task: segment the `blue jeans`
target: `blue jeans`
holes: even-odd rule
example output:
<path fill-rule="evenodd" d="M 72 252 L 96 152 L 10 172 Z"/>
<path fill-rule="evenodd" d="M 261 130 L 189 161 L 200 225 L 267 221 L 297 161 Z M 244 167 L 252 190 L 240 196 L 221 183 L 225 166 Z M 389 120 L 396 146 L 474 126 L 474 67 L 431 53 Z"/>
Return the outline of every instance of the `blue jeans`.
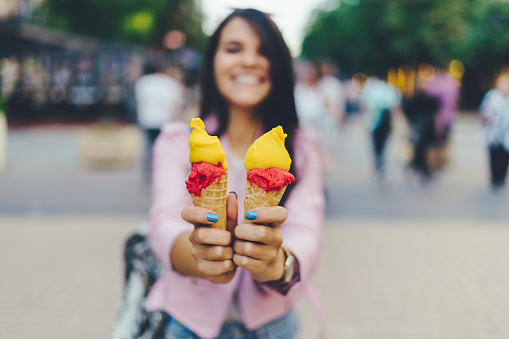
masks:
<path fill-rule="evenodd" d="M 265 325 L 255 330 L 248 331 L 241 322 L 228 322 L 224 324 L 219 335 L 216 339 L 291 339 L 296 337 L 298 327 L 297 324 L 297 316 L 295 311 L 290 311 L 288 314 Z M 173 318 L 169 318 L 165 332 L 165 339 L 199 339 L 199 337 L 190 330 Z"/>

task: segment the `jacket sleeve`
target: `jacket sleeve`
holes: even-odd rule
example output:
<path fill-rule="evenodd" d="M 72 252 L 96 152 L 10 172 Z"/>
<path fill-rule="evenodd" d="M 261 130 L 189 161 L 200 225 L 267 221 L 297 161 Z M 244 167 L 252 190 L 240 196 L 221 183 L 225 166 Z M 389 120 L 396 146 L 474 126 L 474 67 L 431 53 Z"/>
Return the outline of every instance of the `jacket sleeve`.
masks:
<path fill-rule="evenodd" d="M 150 213 L 150 239 L 152 249 L 155 255 L 167 268 L 171 268 L 170 252 L 174 242 L 181 233 L 192 230 L 192 225 L 184 221 L 181 217 L 181 212 L 184 207 L 192 205 L 192 201 L 185 186 L 185 181 L 190 169 L 188 158 L 189 149 L 188 142 L 189 128 L 180 123 L 171 123 L 164 126 L 154 146 L 153 155 L 152 198 L 152 207 Z"/>
<path fill-rule="evenodd" d="M 296 133 L 295 142 L 295 151 L 294 160 L 297 181 L 285 204 L 289 216 L 281 228 L 283 239 L 283 245 L 287 247 L 298 260 L 300 268 L 300 281 L 304 282 L 309 279 L 320 261 L 322 244 L 322 226 L 324 218 L 325 208 L 322 161 L 321 157 L 323 153 L 320 149 L 317 141 L 307 132 L 300 130 Z"/>

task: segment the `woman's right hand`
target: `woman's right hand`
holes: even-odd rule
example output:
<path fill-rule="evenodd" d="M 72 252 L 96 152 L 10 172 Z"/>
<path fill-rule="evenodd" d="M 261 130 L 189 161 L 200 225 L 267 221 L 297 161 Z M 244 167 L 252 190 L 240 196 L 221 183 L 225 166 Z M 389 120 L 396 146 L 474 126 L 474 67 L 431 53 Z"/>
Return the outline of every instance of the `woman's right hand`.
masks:
<path fill-rule="evenodd" d="M 229 283 L 233 278 L 237 267 L 233 262 L 232 235 L 231 231 L 235 228 L 237 221 L 237 201 L 234 193 L 230 193 L 227 198 L 227 230 L 216 229 L 211 227 L 216 214 L 209 210 L 204 208 L 194 206 L 190 206 L 183 209 L 181 215 L 184 220 L 194 225 L 194 229 L 188 236 L 189 242 L 191 243 L 190 252 L 195 261 L 194 272 L 186 272 L 208 280 L 214 283 Z"/>

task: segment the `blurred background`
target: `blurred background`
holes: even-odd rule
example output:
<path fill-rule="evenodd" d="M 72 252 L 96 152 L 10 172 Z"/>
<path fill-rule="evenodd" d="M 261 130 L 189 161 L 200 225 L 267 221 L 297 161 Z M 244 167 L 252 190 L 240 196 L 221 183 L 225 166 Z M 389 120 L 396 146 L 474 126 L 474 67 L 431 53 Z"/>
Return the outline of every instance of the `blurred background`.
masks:
<path fill-rule="evenodd" d="M 144 122 L 140 79 L 152 74 L 165 74 L 182 93 L 170 119 L 186 121 L 197 115 L 199 73 L 207 37 L 232 8 L 252 7 L 268 12 L 279 26 L 295 59 L 297 109 L 302 125 L 316 131 L 324 147 L 327 203 L 323 258 L 314 280 L 324 300 L 325 338 L 355 339 L 374 338 L 447 338 L 504 339 L 509 337 L 509 194 L 501 179 L 492 181 L 493 141 L 486 141 L 487 94 L 509 70 L 509 0 L 366 0 L 304 1 L 298 6 L 290 1 L 134 0 L 0 0 L 0 338 L 110 338 L 123 285 L 122 247 L 127 236 L 147 219 L 150 203 L 149 153 L 153 126 Z M 321 322 L 306 299 L 301 306 L 302 338 L 315 338 Z M 501 110 L 509 116 L 508 93 Z"/>

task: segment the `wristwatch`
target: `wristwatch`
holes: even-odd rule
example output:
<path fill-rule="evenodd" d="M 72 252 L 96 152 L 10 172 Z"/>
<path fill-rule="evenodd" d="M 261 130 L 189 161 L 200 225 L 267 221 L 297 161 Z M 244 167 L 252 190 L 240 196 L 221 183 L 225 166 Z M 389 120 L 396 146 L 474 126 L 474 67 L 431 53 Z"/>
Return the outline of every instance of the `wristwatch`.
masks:
<path fill-rule="evenodd" d="M 295 262 L 296 264 L 295 258 L 291 252 L 287 249 L 285 247 L 281 247 L 284 253 L 285 257 L 285 261 L 283 269 L 283 275 L 281 279 L 280 278 L 280 283 L 285 284 L 287 284 L 291 282 L 293 277 L 295 273 Z"/>

